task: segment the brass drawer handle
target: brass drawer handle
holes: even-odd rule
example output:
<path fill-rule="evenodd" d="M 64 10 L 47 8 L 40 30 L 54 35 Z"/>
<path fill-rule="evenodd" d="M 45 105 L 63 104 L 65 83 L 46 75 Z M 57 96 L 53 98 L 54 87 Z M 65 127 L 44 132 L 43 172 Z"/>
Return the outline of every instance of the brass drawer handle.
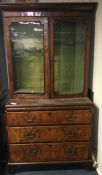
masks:
<path fill-rule="evenodd" d="M 36 119 L 37 119 L 35 115 L 30 113 L 29 111 L 25 116 L 24 114 L 24 121 L 27 122 L 31 123 L 32 122 L 36 121 Z"/>
<path fill-rule="evenodd" d="M 76 115 L 72 112 L 71 113 L 67 113 L 65 114 L 65 118 L 70 121 L 72 121 L 76 119 Z"/>
<path fill-rule="evenodd" d="M 25 131 L 24 133 L 24 137 L 28 138 L 39 137 L 40 137 L 40 132 L 38 130 L 34 130 L 32 131 Z"/>
<path fill-rule="evenodd" d="M 37 155 L 38 151 L 38 149 L 29 149 L 25 151 L 25 154 L 28 154 L 26 155 L 32 157 Z"/>
<path fill-rule="evenodd" d="M 67 156 L 74 156 L 78 155 L 78 152 L 76 148 L 72 149 L 74 148 L 68 148 L 64 149 L 64 155 Z"/>
<path fill-rule="evenodd" d="M 76 137 L 80 135 L 81 134 L 77 131 L 73 129 L 69 129 L 67 130 L 63 129 L 63 133 L 68 136 L 71 137 Z"/>

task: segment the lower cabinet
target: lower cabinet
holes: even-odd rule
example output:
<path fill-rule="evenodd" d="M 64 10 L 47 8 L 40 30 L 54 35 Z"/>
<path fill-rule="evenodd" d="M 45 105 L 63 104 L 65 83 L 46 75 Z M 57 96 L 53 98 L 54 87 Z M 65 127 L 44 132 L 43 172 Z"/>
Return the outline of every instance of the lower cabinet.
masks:
<path fill-rule="evenodd" d="M 43 103 L 39 104 L 39 103 L 35 104 L 33 99 L 32 105 L 28 103 L 24 104 L 19 102 L 19 104 L 10 102 L 6 107 L 7 113 L 7 121 L 8 143 L 8 147 L 9 161 L 8 165 L 12 166 L 16 164 L 22 165 L 25 164 L 29 166 L 31 164 L 40 164 L 47 163 L 47 164 L 51 163 L 55 164 L 62 163 L 60 164 L 67 163 L 83 163 L 92 164 L 92 151 L 91 147 L 92 123 L 93 109 L 94 109 L 93 105 L 91 101 L 87 99 L 87 102 L 83 100 L 83 104 L 79 101 L 76 103 L 73 102 L 70 106 L 67 100 L 67 105 L 63 105 L 62 102 L 60 106 L 55 99 L 55 105 L 50 104 L 50 100 L 48 100 L 48 104 L 44 105 Z"/>

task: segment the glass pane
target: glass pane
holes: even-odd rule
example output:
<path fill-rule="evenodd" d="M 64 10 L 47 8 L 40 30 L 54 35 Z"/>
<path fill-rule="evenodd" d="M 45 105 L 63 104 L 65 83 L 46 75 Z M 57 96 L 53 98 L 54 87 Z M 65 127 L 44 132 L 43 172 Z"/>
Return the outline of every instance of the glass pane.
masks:
<path fill-rule="evenodd" d="M 86 35 L 86 28 L 85 24 L 80 23 L 76 22 L 60 21 L 56 21 L 55 25 L 54 26 L 54 92 L 60 94 L 77 94 L 82 92 L 84 87 L 84 73 L 85 55 Z"/>
<path fill-rule="evenodd" d="M 14 86 L 14 90 L 19 93 L 44 93 L 44 59 L 43 40 L 43 35 L 44 25 L 39 22 L 15 22 L 10 25 L 10 36 L 11 42 L 12 60 L 13 66 Z"/>

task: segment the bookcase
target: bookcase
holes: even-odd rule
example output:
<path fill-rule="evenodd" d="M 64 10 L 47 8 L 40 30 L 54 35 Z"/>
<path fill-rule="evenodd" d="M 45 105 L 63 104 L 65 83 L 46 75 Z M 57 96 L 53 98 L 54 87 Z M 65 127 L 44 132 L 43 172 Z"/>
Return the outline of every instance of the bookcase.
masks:
<path fill-rule="evenodd" d="M 19 4 L 4 4 L 0 5 L 0 8 L 2 12 L 2 19 L 4 35 L 5 54 L 8 76 L 9 92 L 10 98 L 6 105 L 7 123 L 8 157 L 8 166 L 9 170 L 14 167 L 16 169 L 20 166 L 25 166 L 33 167 L 34 165 L 53 164 L 78 164 L 87 166 L 88 168 L 92 168 L 92 147 L 91 143 L 92 131 L 92 120 L 94 112 L 94 103 L 89 99 L 88 95 L 90 68 L 90 59 L 92 59 L 93 42 L 94 32 L 94 21 L 97 4 L 95 3 L 53 3 L 45 4 L 21 3 Z"/>

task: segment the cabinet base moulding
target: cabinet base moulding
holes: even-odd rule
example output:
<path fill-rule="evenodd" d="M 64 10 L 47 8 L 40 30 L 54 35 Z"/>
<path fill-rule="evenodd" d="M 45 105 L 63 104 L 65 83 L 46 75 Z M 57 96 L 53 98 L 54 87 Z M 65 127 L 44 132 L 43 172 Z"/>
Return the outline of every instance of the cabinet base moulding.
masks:
<path fill-rule="evenodd" d="M 39 170 L 40 167 L 40 171 L 43 170 L 54 170 L 74 168 L 79 168 L 77 167 L 85 168 L 89 171 L 93 170 L 94 169 L 93 165 L 93 161 L 91 160 L 86 160 L 84 161 L 57 161 L 53 162 L 55 161 L 51 162 L 34 162 L 28 163 L 30 162 L 24 163 L 12 163 L 8 162 L 7 168 L 7 172 L 10 174 L 12 174 L 16 172 L 19 172 L 24 170 L 25 171 L 35 171 Z"/>

